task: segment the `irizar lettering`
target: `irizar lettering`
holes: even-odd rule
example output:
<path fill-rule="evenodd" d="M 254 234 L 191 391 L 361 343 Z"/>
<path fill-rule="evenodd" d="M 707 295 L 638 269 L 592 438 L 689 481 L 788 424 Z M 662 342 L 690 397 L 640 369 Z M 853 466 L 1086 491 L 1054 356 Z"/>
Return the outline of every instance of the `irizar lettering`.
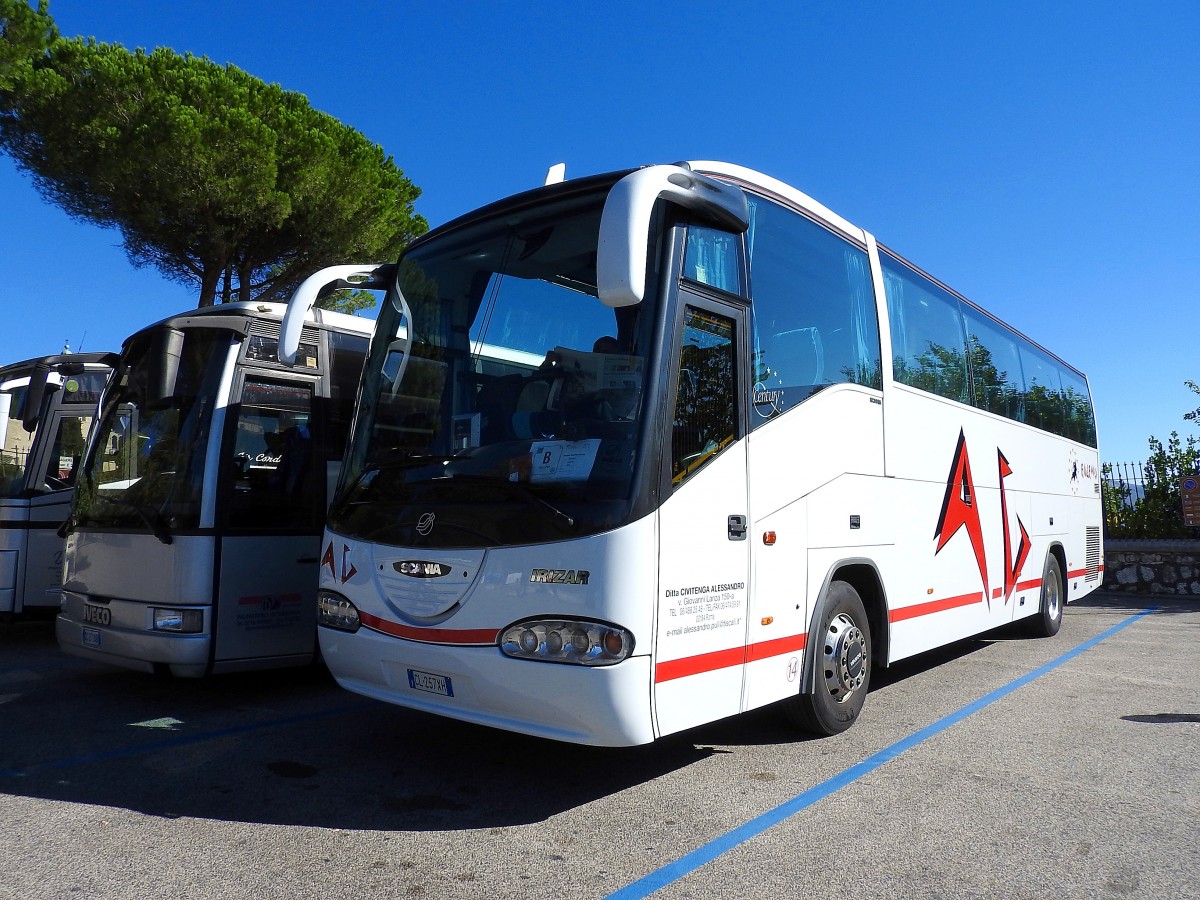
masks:
<path fill-rule="evenodd" d="M 545 569 L 536 568 L 531 571 L 530 583 L 561 584 L 587 585 L 591 574 L 586 570 Z"/>

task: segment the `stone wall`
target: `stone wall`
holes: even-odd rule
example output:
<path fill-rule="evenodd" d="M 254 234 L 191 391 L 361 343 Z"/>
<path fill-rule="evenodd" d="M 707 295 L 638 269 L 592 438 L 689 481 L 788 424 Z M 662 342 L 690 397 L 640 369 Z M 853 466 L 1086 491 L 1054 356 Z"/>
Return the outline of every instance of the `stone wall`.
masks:
<path fill-rule="evenodd" d="M 1107 540 L 1104 545 L 1105 565 L 1103 588 L 1109 591 L 1145 594 L 1166 594 L 1200 596 L 1200 540 Z"/>

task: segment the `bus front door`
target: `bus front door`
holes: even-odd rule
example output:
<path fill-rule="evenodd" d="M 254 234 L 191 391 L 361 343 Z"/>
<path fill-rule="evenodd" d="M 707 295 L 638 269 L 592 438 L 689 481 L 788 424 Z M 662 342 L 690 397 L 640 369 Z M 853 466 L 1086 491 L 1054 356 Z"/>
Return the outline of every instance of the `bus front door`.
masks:
<path fill-rule="evenodd" d="M 655 715 L 660 736 L 740 712 L 743 684 L 749 580 L 748 501 L 745 441 L 737 439 L 743 432 L 738 360 L 743 358 L 741 311 L 719 302 L 685 294 L 678 340 L 677 388 L 670 446 L 672 493 L 659 510 L 660 570 L 654 677 Z"/>
<path fill-rule="evenodd" d="M 257 659 L 265 665 L 304 661 L 315 653 L 315 598 L 324 491 L 324 467 L 317 465 L 310 428 L 315 380 L 291 380 L 247 374 L 241 383 L 238 402 L 234 405 L 232 451 L 225 460 L 227 470 L 222 489 L 225 525 L 220 543 L 218 591 L 214 628 L 214 670 L 252 667 Z"/>

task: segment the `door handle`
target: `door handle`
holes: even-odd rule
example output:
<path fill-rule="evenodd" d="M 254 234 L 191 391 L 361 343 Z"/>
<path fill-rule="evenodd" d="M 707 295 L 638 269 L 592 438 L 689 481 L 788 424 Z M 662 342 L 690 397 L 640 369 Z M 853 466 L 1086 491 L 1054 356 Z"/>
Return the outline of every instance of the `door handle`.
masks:
<path fill-rule="evenodd" d="M 747 535 L 747 517 L 743 515 L 730 515 L 727 520 L 728 526 L 728 539 L 734 541 L 741 541 L 746 539 Z"/>

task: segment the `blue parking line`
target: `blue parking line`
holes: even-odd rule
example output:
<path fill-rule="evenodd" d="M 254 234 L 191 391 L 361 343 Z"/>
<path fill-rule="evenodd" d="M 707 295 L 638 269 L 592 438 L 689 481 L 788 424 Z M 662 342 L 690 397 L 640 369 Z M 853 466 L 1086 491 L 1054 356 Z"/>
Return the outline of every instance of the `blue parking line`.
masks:
<path fill-rule="evenodd" d="M 299 714 L 263 722 L 256 722 L 188 735 L 71 757 L 44 761 L 19 768 L 0 770 L 0 778 L 13 778 L 26 777 L 37 772 L 120 758 L 217 739 L 317 720 L 363 709 L 374 704 L 360 703 L 341 706 L 330 709 Z"/>
<path fill-rule="evenodd" d="M 971 715 L 1067 662 L 1145 616 L 1159 609 L 1151 608 L 1133 616 L 1038 668 L 883 749 L 868 758 L 687 854 L 607 896 L 604 900 L 639 900 L 678 880 L 779 823 L 795 815 L 873 771 L 911 748 L 944 731 Z"/>

